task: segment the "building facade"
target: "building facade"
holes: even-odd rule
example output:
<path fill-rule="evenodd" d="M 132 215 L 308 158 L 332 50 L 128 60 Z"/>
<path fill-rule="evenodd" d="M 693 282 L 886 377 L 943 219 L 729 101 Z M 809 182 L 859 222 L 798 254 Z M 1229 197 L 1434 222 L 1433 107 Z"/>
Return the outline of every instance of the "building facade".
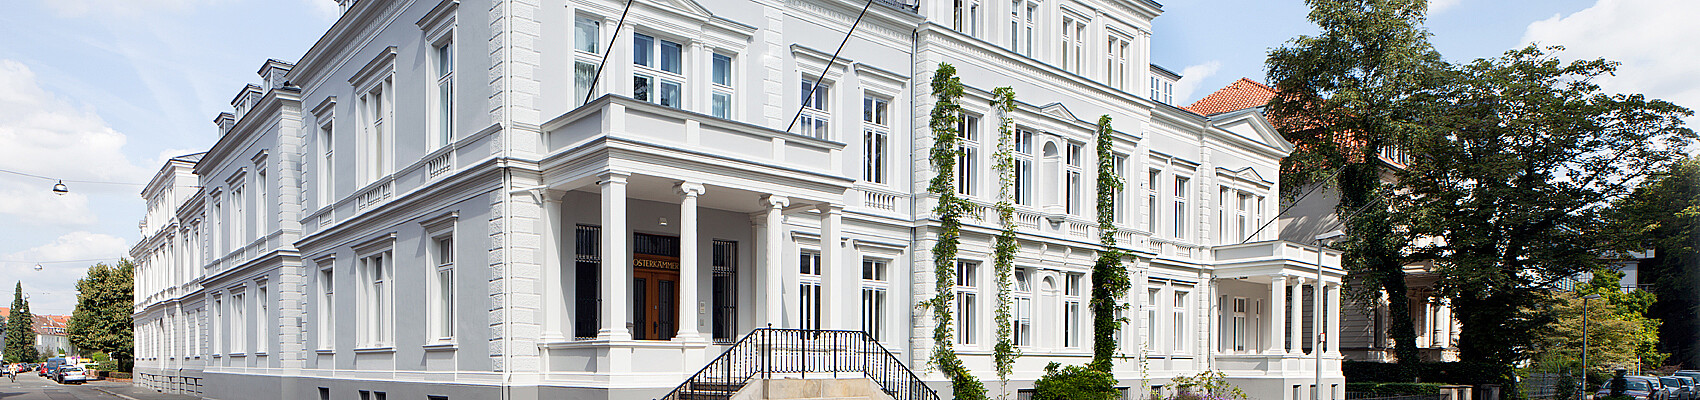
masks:
<path fill-rule="evenodd" d="M 59 315 L 46 315 L 34 314 L 32 318 L 32 329 L 35 334 L 35 348 L 38 354 L 44 356 L 43 359 L 58 356 L 81 356 L 80 350 L 70 342 L 67 331 L 69 316 Z M 0 307 L 0 326 L 3 326 L 11 315 L 10 308 Z M 5 346 L 5 338 L 0 336 L 0 349 Z"/>
<path fill-rule="evenodd" d="M 935 296 L 931 252 L 941 229 L 928 194 L 932 73 L 941 62 L 955 65 L 966 90 L 957 191 L 974 205 L 965 222 L 954 295 L 955 348 L 970 369 L 992 383 L 993 314 L 999 289 L 991 268 L 992 241 L 1001 228 L 988 208 L 998 200 L 999 121 L 1010 118 L 1019 244 L 1013 286 L 1014 341 L 1021 351 L 1008 391 L 1027 391 L 1049 362 L 1083 363 L 1090 358 L 1091 315 L 1084 303 L 1097 250 L 1095 122 L 1100 114 L 1114 118 L 1114 165 L 1126 188 L 1116 195 L 1117 238 L 1134 279 L 1115 373 L 1131 397 L 1163 392 L 1171 378 L 1217 369 L 1259 399 L 1343 399 L 1339 344 L 1319 339 L 1339 330 L 1339 253 L 1277 239 L 1274 222 L 1280 159 L 1293 149 L 1256 111 L 1203 116 L 1170 105 L 1175 74 L 1151 64 L 1148 50 L 1159 5 L 1149 0 L 888 2 L 809 0 L 696 3 L 690 0 L 370 1 L 346 2 L 344 14 L 296 64 L 268 61 L 217 122 L 222 137 L 206 154 L 170 162 L 144 193 L 151 206 L 138 247 L 137 384 L 224 400 L 277 392 L 281 398 L 662 398 L 761 328 L 857 331 L 946 399 L 950 384 L 925 361 L 933 347 L 931 314 L 913 305 Z M 989 106 L 993 87 L 1012 86 L 1019 106 L 1007 115 Z"/>

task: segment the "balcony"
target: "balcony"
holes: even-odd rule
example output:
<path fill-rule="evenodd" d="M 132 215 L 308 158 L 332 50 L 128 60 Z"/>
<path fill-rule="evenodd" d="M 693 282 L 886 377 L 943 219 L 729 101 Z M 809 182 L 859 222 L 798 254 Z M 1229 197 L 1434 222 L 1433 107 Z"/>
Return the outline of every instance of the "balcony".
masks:
<path fill-rule="evenodd" d="M 1259 275 L 1295 274 L 1314 275 L 1318 273 L 1318 262 L 1320 261 L 1322 273 L 1334 277 L 1344 276 L 1344 272 L 1341 268 L 1341 252 L 1337 250 L 1322 248 L 1319 260 L 1319 247 L 1278 240 L 1219 246 L 1210 249 L 1216 263 L 1218 277 L 1254 276 Z"/>
<path fill-rule="evenodd" d="M 584 106 L 564 114 L 544 124 L 541 147 L 548 154 L 568 153 L 593 147 L 599 142 L 611 152 L 641 148 L 644 152 L 654 154 L 666 153 L 678 159 L 703 159 L 718 168 L 746 168 L 795 177 L 801 173 L 836 178 L 842 176 L 839 164 L 843 143 L 814 138 L 653 104 L 615 95 L 606 95 Z M 892 210 L 898 207 L 896 199 L 880 198 L 874 207 Z M 732 171 L 708 171 L 736 174 Z"/>

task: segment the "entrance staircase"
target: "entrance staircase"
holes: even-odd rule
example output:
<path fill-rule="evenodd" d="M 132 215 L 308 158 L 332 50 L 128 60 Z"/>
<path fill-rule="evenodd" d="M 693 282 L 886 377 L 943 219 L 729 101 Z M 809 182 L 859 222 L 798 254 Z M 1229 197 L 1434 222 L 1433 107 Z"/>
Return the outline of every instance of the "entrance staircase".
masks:
<path fill-rule="evenodd" d="M 762 328 L 753 331 L 694 375 L 659 400 L 730 400 L 754 380 L 793 379 L 820 379 L 865 378 L 877 385 L 879 390 L 894 400 L 939 400 L 937 393 L 928 387 L 895 356 L 864 332 L 852 331 L 784 329 Z"/>

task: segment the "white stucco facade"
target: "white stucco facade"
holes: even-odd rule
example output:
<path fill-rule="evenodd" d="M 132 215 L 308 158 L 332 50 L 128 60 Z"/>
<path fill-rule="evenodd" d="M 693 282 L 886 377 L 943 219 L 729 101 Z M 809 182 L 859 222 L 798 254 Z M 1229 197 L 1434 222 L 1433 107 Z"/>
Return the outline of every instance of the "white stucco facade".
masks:
<path fill-rule="evenodd" d="M 1202 117 L 1156 100 L 1175 75 L 1151 65 L 1148 48 L 1160 6 L 1147 0 L 1036 2 L 924 2 L 917 6 L 833 0 L 691 2 L 687 0 L 618 0 L 350 2 L 342 18 L 295 64 L 271 61 L 218 121 L 223 137 L 207 154 L 169 162 L 149 188 L 137 292 L 138 384 L 225 400 L 276 392 L 282 398 L 659 398 L 751 331 L 761 327 L 865 331 L 947 399 L 950 384 L 925 362 L 932 348 L 932 317 L 914 304 L 933 295 L 932 249 L 940 229 L 927 194 L 931 74 L 940 62 L 955 65 L 964 86 L 968 144 L 960 190 L 980 211 L 963 222 L 956 350 L 997 391 L 991 358 L 995 297 L 990 244 L 1000 228 L 986 208 L 997 201 L 997 113 L 988 105 L 993 87 L 1011 86 L 1020 103 L 1011 116 L 1021 144 L 1016 303 L 1019 358 L 1008 390 L 1026 390 L 1051 361 L 1080 365 L 1090 358 L 1091 317 L 1085 305 L 1099 229 L 1093 207 L 1096 160 L 1091 146 L 1097 115 L 1112 116 L 1118 165 L 1126 188 L 1117 200 L 1117 236 L 1134 279 L 1116 377 L 1137 397 L 1177 376 L 1218 369 L 1259 399 L 1306 400 L 1320 368 L 1322 399 L 1344 398 L 1337 345 L 1313 340 L 1339 328 L 1339 253 L 1275 239 L 1280 226 L 1258 229 L 1276 215 L 1279 161 L 1292 149 L 1255 111 Z"/>

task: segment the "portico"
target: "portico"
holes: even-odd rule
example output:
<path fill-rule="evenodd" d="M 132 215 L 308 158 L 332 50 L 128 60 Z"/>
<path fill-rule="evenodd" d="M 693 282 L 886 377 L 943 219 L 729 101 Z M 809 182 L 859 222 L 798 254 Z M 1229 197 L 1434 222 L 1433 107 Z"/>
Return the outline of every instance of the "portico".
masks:
<path fill-rule="evenodd" d="M 1338 268 L 1340 252 L 1281 241 L 1269 241 L 1217 247 L 1215 251 L 1216 259 L 1224 265 L 1215 272 L 1222 297 L 1223 330 L 1216 357 L 1218 368 L 1227 371 L 1256 371 L 1279 375 L 1283 371 L 1316 371 L 1320 359 L 1324 371 L 1337 371 L 1340 358 L 1338 343 L 1339 319 L 1340 286 L 1344 271 Z M 1321 250 L 1322 266 L 1315 265 Z"/>
<path fill-rule="evenodd" d="M 719 352 L 712 349 L 758 327 L 799 327 L 802 310 L 784 300 L 797 297 L 787 280 L 797 273 L 795 235 L 800 229 L 823 238 L 840 238 L 845 194 L 852 181 L 839 175 L 831 160 L 844 145 L 720 120 L 616 97 L 606 97 L 544 126 L 553 153 L 544 159 L 542 185 L 533 190 L 543 205 L 541 267 L 544 277 L 541 344 L 545 349 L 545 379 L 614 386 L 674 383 Z M 855 277 L 837 254 L 841 250 L 824 239 L 819 247 L 821 280 L 831 282 Z M 843 302 L 824 302 L 819 318 L 824 329 L 842 328 Z M 605 132 L 552 146 L 568 130 L 585 126 L 598 126 Z M 760 137 L 767 148 L 717 148 L 711 144 Z M 850 298 L 838 285 L 820 285 L 822 299 Z M 782 161 L 798 151 L 819 151 L 819 156 Z M 622 128 L 634 122 L 647 125 L 639 131 Z"/>

